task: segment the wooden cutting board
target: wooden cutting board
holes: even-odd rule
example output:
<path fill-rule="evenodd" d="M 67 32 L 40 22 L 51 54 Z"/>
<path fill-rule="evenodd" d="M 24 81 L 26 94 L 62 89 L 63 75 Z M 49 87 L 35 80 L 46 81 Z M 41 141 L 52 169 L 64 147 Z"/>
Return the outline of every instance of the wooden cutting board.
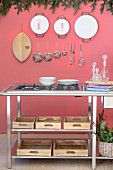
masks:
<path fill-rule="evenodd" d="M 12 46 L 13 52 L 15 56 L 20 62 L 24 62 L 29 56 L 31 52 L 31 42 L 29 38 L 24 32 L 19 32 L 21 33 L 17 34 L 18 35 L 14 38 Z"/>
<path fill-rule="evenodd" d="M 89 81 L 85 81 L 86 84 L 91 84 L 104 85 L 113 85 L 113 81 L 103 82 L 97 82 Z"/>

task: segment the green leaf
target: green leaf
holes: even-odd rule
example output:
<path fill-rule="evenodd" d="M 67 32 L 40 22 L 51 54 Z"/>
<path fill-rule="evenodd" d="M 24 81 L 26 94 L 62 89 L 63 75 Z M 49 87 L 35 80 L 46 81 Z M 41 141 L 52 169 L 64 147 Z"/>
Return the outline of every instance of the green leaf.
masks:
<path fill-rule="evenodd" d="M 6 15 L 12 6 L 14 5 L 16 7 L 13 9 L 17 9 L 18 12 L 16 13 L 18 14 L 24 10 L 29 10 L 31 8 L 32 4 L 37 5 L 39 8 L 42 4 L 45 8 L 46 9 L 48 5 L 50 5 L 50 9 L 54 12 L 56 8 L 59 8 L 60 6 L 60 5 L 64 7 L 65 10 L 72 7 L 74 10 L 74 15 L 79 9 L 80 11 L 81 5 L 82 4 L 87 5 L 88 3 L 92 3 L 91 6 L 92 11 L 94 11 L 96 7 L 97 3 L 100 0 L 0 0 L 0 14 L 2 15 Z M 102 13 L 106 7 L 106 11 L 110 12 L 113 16 L 113 0 L 102 0 L 102 4 L 100 4 L 100 12 Z M 100 119 L 103 119 L 103 115 L 102 117 L 103 111 L 100 115 L 100 117 L 98 117 L 101 122 L 102 120 Z"/>
<path fill-rule="evenodd" d="M 100 125 L 100 129 L 103 130 L 105 129 L 106 122 L 104 121 L 105 122 L 101 122 Z"/>

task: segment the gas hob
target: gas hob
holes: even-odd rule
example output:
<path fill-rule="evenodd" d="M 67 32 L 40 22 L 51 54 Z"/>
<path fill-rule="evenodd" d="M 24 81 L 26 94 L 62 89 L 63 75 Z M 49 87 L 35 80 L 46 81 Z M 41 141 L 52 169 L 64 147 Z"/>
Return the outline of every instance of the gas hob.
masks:
<path fill-rule="evenodd" d="M 16 85 L 16 87 L 14 86 L 12 90 L 19 91 L 35 91 L 46 90 L 55 91 L 60 90 L 58 91 L 62 90 L 64 91 L 67 90 L 69 91 L 74 90 L 79 90 L 79 88 L 78 84 L 68 85 L 63 85 L 57 84 L 59 85 L 46 86 L 34 84 L 18 84 L 20 85 Z"/>

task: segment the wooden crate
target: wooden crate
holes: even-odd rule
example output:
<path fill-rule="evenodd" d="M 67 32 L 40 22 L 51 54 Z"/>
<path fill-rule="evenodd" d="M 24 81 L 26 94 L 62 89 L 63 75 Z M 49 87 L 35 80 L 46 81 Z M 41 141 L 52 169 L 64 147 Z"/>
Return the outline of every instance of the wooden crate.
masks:
<path fill-rule="evenodd" d="M 17 149 L 17 155 L 22 155 L 20 156 L 25 155 L 40 156 L 51 156 L 52 145 L 52 141 L 50 140 L 33 140 L 27 139 L 29 140 L 22 140 L 20 145 Z"/>
<path fill-rule="evenodd" d="M 53 116 L 39 116 L 38 118 L 37 116 L 36 123 L 36 127 L 35 125 L 36 129 L 61 129 L 61 117 L 55 116 L 57 117 Z"/>
<path fill-rule="evenodd" d="M 86 144 L 85 140 L 56 140 L 55 142 L 54 140 L 53 147 L 53 155 L 56 156 L 88 156 L 88 148 Z"/>
<path fill-rule="evenodd" d="M 35 122 L 35 118 L 33 117 L 16 117 L 12 122 L 12 128 L 16 128 L 27 129 L 34 129 Z"/>
<path fill-rule="evenodd" d="M 72 117 L 68 116 L 64 118 L 64 129 L 90 129 L 90 122 L 88 118 L 88 116 L 76 116 Z"/>

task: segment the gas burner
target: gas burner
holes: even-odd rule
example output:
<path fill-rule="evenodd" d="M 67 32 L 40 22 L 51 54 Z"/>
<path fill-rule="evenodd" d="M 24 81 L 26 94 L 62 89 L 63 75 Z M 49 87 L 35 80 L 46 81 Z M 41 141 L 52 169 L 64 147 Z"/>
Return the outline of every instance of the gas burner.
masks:
<path fill-rule="evenodd" d="M 27 85 L 25 84 L 21 85 L 20 85 L 15 88 L 15 90 L 19 90 L 28 91 L 28 90 L 33 91 L 31 90 L 35 91 L 44 90 L 56 91 L 60 90 L 58 91 L 62 90 L 63 91 L 67 90 L 68 91 L 79 90 L 79 88 L 78 84 L 70 85 L 61 85 L 59 84 L 55 86 L 46 86 L 31 84 L 33 85 L 29 84 Z"/>
<path fill-rule="evenodd" d="M 24 85 L 20 85 L 15 88 L 15 90 L 33 90 L 39 87 L 35 85 L 36 84 L 30 85 L 22 84 Z M 39 89 L 38 88 L 38 90 L 39 90 Z"/>
<path fill-rule="evenodd" d="M 58 90 L 65 90 L 63 91 L 68 90 L 68 91 L 75 90 L 79 90 L 79 88 L 78 84 L 70 85 L 60 85 L 59 83 L 58 88 Z"/>

